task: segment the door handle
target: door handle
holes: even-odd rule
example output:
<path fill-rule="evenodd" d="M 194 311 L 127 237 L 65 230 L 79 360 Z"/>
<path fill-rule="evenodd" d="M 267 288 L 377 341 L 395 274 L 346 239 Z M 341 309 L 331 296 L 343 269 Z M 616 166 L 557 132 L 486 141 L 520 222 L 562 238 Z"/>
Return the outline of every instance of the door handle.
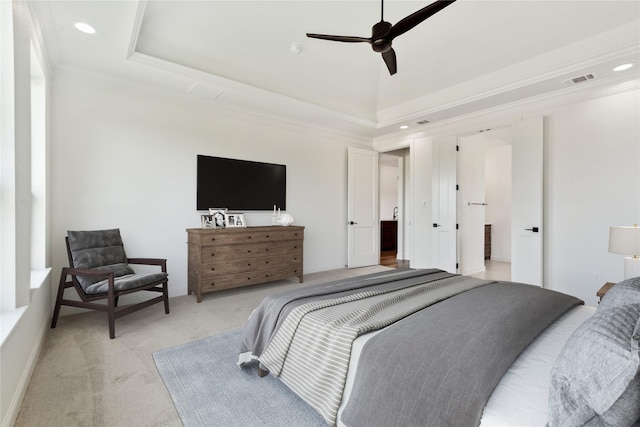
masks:
<path fill-rule="evenodd" d="M 357 222 L 351 221 L 349 221 L 349 225 L 353 225 L 357 224 Z"/>
<path fill-rule="evenodd" d="M 536 233 L 539 232 L 539 228 L 537 227 L 531 227 L 533 228 L 524 229 L 527 231 L 531 231 Z"/>
<path fill-rule="evenodd" d="M 434 223 L 433 222 L 433 227 L 436 228 L 442 226 L 440 224 Z"/>

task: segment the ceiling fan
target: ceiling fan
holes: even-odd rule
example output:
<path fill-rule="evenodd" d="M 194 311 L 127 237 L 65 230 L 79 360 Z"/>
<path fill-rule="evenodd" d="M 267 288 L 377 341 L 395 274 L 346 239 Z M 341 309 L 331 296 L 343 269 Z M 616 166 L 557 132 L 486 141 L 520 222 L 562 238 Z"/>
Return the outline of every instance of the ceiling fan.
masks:
<path fill-rule="evenodd" d="M 342 36 L 307 33 L 307 37 L 335 41 L 354 43 L 361 42 L 365 42 L 371 44 L 374 51 L 381 53 L 384 61 L 391 75 L 394 75 L 397 71 L 396 54 L 392 47 L 392 43 L 393 39 L 405 33 L 436 13 L 453 3 L 456 0 L 438 0 L 402 19 L 394 25 L 388 22 L 384 21 L 384 0 L 381 0 L 381 20 L 372 27 L 372 36 L 368 37 Z"/>

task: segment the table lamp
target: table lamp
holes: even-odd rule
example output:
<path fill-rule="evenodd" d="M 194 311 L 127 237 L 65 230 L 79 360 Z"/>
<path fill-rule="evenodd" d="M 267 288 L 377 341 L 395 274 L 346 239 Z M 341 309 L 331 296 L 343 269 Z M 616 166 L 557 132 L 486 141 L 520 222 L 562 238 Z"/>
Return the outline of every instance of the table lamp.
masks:
<path fill-rule="evenodd" d="M 640 276 L 640 228 L 637 224 L 632 226 L 611 226 L 609 236 L 609 252 L 618 254 L 627 255 L 624 260 L 624 279 Z"/>

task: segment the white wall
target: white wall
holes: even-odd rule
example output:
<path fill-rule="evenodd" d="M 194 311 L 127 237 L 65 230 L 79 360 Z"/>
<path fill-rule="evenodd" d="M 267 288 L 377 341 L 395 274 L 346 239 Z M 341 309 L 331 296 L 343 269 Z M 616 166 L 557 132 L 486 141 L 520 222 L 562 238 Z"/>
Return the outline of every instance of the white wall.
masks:
<path fill-rule="evenodd" d="M 63 237 L 68 229 L 95 229 L 120 227 L 128 256 L 160 257 L 168 259 L 170 296 L 187 293 L 187 262 L 186 229 L 200 226 L 200 213 L 196 211 L 196 155 L 201 154 L 283 164 L 287 165 L 287 212 L 293 216 L 296 224 L 305 226 L 304 260 L 305 273 L 344 267 L 346 258 L 346 192 L 347 146 L 362 143 L 343 136 L 231 111 L 105 82 L 86 82 L 78 76 L 64 75 L 54 81 L 52 159 L 52 246 L 54 272 L 67 264 Z M 270 225 L 272 212 L 246 212 L 247 225 Z"/>
<path fill-rule="evenodd" d="M 41 138 L 47 134 L 47 125 L 42 126 L 42 116 L 45 112 L 46 85 L 41 80 L 37 92 L 38 104 L 34 115 L 38 120 L 37 132 L 32 135 L 32 113 L 31 36 L 32 22 L 25 2 L 12 2 L 2 1 L 0 5 L 0 19 L 2 28 L 0 56 L 1 96 L 0 108 L 2 119 L 0 142 L 1 175 L 2 189 L 1 193 L 0 262 L 1 280 L 0 301 L 0 426 L 10 426 L 14 423 L 48 328 L 51 311 L 51 281 L 46 269 L 49 265 L 47 242 L 47 186 L 32 180 L 32 137 Z M 39 225 L 33 226 L 32 217 L 35 203 L 42 217 L 34 219 Z M 36 146 L 46 152 L 48 142 L 40 140 Z M 46 162 L 39 162 L 37 167 L 44 169 L 40 175 L 46 174 Z M 42 62 L 44 74 L 48 75 L 48 67 Z M 31 188 L 37 188 L 36 198 Z M 34 41 L 34 47 L 39 50 L 39 45 Z M 33 274 L 37 268 L 39 274 Z"/>
<path fill-rule="evenodd" d="M 608 233 L 610 225 L 631 225 L 640 221 L 640 92 L 636 90 L 557 108 L 545 115 L 545 225 L 545 282 L 547 287 L 579 296 L 591 305 L 596 304 L 595 293 L 604 282 L 623 280 L 623 256 L 608 253 Z"/>

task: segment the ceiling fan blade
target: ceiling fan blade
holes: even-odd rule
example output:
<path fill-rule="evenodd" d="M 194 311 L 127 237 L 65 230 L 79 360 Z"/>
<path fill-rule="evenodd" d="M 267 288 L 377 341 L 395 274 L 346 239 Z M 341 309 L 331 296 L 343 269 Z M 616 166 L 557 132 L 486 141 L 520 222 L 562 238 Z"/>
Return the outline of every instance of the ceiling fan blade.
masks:
<path fill-rule="evenodd" d="M 438 0 L 404 18 L 395 24 L 390 30 L 386 38 L 392 40 L 396 37 L 410 30 L 425 20 L 446 7 L 452 4 L 455 0 Z"/>
<path fill-rule="evenodd" d="M 359 42 L 363 42 L 372 43 L 370 38 L 350 36 L 344 36 L 330 35 L 318 34 L 306 33 L 307 37 L 312 38 L 327 40 L 333 41 L 346 42 L 354 43 Z"/>
<path fill-rule="evenodd" d="M 392 48 L 387 51 L 382 53 L 383 60 L 384 60 L 390 73 L 390 75 L 394 75 L 397 71 L 397 67 L 396 56 L 395 52 Z"/>

